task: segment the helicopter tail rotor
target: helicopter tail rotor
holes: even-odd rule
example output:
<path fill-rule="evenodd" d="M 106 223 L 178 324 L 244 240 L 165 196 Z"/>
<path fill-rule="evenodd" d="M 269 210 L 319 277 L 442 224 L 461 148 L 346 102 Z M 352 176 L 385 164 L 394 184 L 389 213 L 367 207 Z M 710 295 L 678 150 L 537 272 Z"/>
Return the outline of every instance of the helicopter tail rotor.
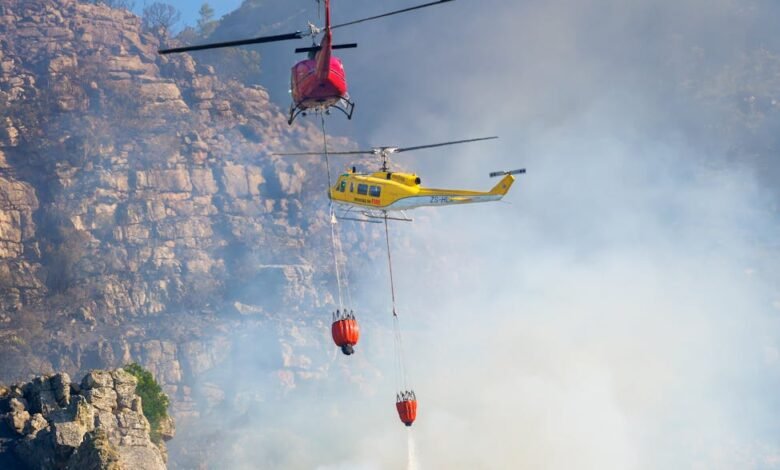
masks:
<path fill-rule="evenodd" d="M 499 197 L 499 199 L 506 195 L 513 184 L 515 180 L 513 175 L 526 173 L 525 169 L 515 169 L 517 170 L 491 172 L 489 176 L 494 177 L 504 176 L 488 193 Z"/>
<path fill-rule="evenodd" d="M 509 175 L 524 174 L 526 173 L 526 169 L 515 169 L 517 170 L 503 171 L 498 171 L 492 172 L 488 175 L 492 178 Z"/>

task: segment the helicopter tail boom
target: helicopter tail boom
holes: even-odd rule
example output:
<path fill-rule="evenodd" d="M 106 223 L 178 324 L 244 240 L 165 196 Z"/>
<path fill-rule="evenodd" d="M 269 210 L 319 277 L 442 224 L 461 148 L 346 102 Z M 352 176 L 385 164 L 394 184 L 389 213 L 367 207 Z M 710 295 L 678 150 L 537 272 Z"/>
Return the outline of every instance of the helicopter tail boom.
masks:
<path fill-rule="evenodd" d="M 317 62 L 316 67 L 316 72 L 318 79 L 322 81 L 327 79 L 330 73 L 332 50 L 332 34 L 330 26 L 330 0 L 325 0 L 326 16 L 326 25 L 324 29 L 324 36 L 319 46 L 321 48 L 317 53 L 316 58 Z"/>
<path fill-rule="evenodd" d="M 515 179 L 511 172 L 506 172 L 504 177 L 489 191 L 489 194 L 494 195 L 502 196 L 506 195 L 509 190 L 514 182 Z"/>

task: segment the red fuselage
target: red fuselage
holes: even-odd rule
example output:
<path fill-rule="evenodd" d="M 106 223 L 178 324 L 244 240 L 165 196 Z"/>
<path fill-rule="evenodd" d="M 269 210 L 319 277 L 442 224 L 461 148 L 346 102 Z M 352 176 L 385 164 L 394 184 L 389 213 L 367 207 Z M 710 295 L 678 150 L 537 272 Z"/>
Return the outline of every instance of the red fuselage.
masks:
<path fill-rule="evenodd" d="M 325 108 L 336 104 L 343 99 L 348 99 L 346 76 L 341 60 L 328 54 L 329 57 L 318 57 L 325 54 L 319 52 L 317 58 L 300 61 L 291 70 L 291 88 L 294 105 L 300 109 Z"/>
<path fill-rule="evenodd" d="M 290 125 L 298 114 L 305 115 L 307 110 L 322 111 L 329 115 L 329 108 L 333 107 L 343 112 L 351 119 L 354 105 L 349 99 L 347 91 L 346 75 L 341 60 L 333 55 L 332 34 L 330 26 L 330 15 L 329 0 L 325 0 L 326 14 L 326 24 L 322 40 L 319 45 L 314 46 L 309 50 L 315 54 L 308 59 L 298 62 L 291 70 L 291 91 L 293 100 L 288 121 Z"/>

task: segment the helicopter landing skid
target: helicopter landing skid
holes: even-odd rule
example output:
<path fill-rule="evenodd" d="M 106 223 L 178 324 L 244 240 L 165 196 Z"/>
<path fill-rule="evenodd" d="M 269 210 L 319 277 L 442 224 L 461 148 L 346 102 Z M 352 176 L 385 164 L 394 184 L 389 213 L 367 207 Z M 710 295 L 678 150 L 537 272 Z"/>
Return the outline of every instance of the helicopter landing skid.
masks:
<path fill-rule="evenodd" d="M 316 112 L 323 112 L 328 115 L 331 107 L 339 110 L 345 114 L 350 121 L 354 111 L 355 103 L 346 98 L 343 98 L 335 104 L 325 107 L 320 107 L 314 108 L 291 104 L 289 114 L 288 123 L 290 126 L 298 115 L 306 115 L 307 111 L 312 110 Z"/>
<path fill-rule="evenodd" d="M 346 115 L 348 120 L 352 120 L 352 115 L 354 111 L 355 103 L 346 98 L 342 98 L 342 99 L 338 104 L 333 106 L 335 108 L 340 110 Z"/>
<path fill-rule="evenodd" d="M 386 211 L 382 211 L 380 214 L 375 211 L 363 211 L 362 215 L 371 220 L 381 220 L 385 219 L 387 220 L 407 222 L 411 222 L 414 220 L 409 217 L 402 211 L 400 212 L 401 216 L 388 216 Z"/>
<path fill-rule="evenodd" d="M 408 217 L 404 211 L 400 211 L 400 216 L 390 216 L 387 211 L 375 210 L 352 210 L 356 208 L 351 207 L 340 214 L 336 214 L 335 217 L 340 220 L 345 220 L 366 223 L 382 223 L 383 220 L 387 220 L 409 222 L 413 222 L 412 218 Z"/>

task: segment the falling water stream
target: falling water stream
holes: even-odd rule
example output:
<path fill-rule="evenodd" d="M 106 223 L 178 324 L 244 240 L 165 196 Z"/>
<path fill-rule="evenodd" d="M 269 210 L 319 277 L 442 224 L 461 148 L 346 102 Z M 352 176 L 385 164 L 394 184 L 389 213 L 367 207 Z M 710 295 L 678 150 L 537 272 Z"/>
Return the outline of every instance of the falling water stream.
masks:
<path fill-rule="evenodd" d="M 417 470 L 420 468 L 417 459 L 415 444 L 412 428 L 408 428 L 408 459 L 407 470 Z"/>

